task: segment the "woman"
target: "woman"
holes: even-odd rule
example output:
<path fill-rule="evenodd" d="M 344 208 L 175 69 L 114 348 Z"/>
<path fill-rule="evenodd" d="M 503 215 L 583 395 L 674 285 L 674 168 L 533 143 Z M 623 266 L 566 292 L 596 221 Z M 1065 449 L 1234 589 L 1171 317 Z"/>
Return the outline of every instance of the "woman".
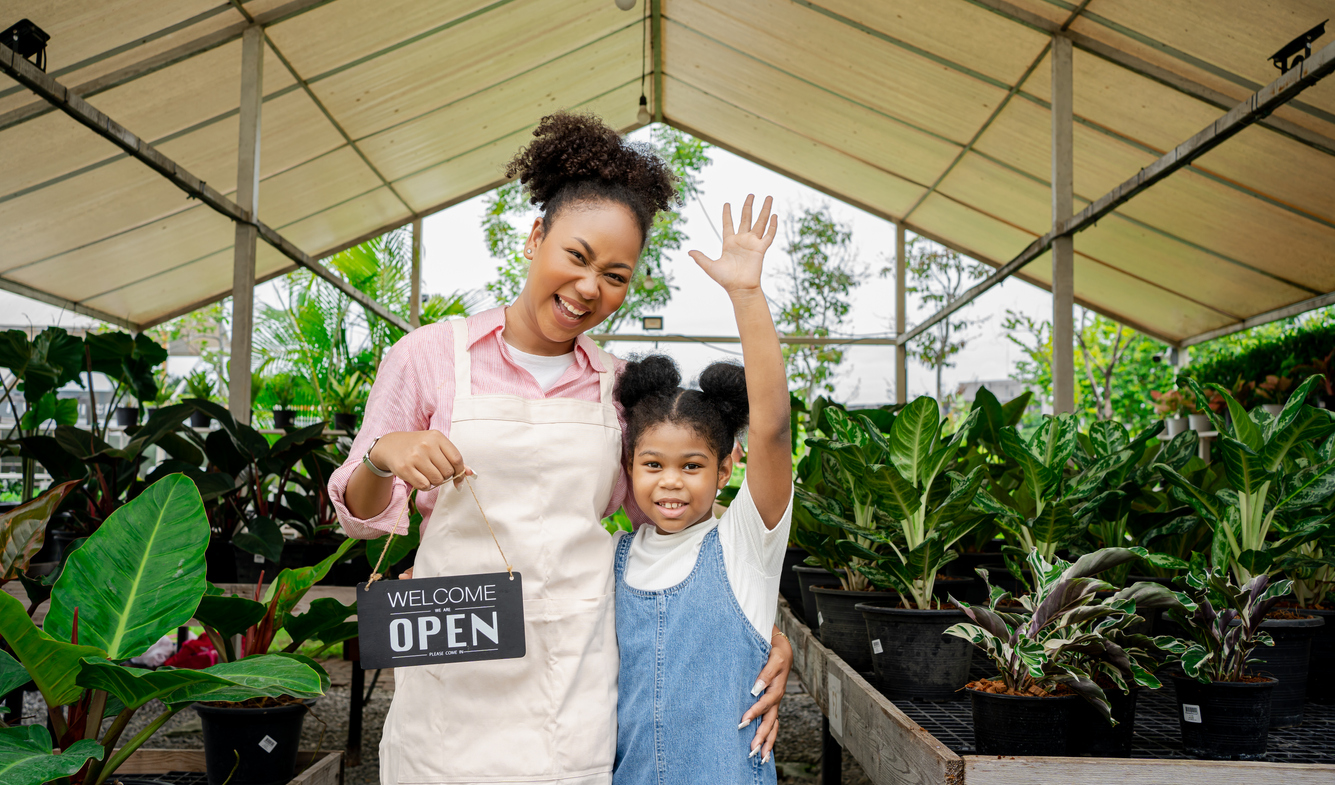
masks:
<path fill-rule="evenodd" d="M 487 524 L 523 580 L 527 655 L 520 659 L 401 668 L 381 744 L 381 783 L 610 783 L 615 746 L 617 655 L 613 609 L 613 545 L 599 521 L 628 502 L 620 415 L 611 392 L 619 363 L 584 335 L 622 305 L 655 213 L 676 200 L 671 171 L 654 154 L 626 142 L 595 118 L 561 113 L 542 119 L 533 142 L 509 164 L 507 177 L 519 176 L 544 214 L 536 220 L 523 252 L 531 262 L 526 286 L 513 305 L 415 331 L 397 343 L 381 365 L 350 460 L 332 476 L 329 490 L 350 537 L 378 537 L 402 520 L 410 488 L 416 488 L 424 520 L 415 577 L 496 572 L 505 567 Z M 755 689 L 766 693 L 739 721 L 765 715 L 756 734 L 771 748 L 792 651 L 781 635 Z M 479 501 L 469 493 L 436 488 L 453 479 L 456 490 L 468 472 Z"/>

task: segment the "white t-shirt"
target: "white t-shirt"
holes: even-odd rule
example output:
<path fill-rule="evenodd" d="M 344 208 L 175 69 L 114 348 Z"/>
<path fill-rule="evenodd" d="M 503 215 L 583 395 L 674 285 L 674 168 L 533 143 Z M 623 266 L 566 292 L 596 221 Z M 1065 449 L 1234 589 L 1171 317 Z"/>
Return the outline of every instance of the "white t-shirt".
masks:
<path fill-rule="evenodd" d="M 514 361 L 534 377 L 543 391 L 547 391 L 557 383 L 565 372 L 574 362 L 574 352 L 553 356 L 544 356 L 525 353 L 507 344 L 508 349 Z"/>
<path fill-rule="evenodd" d="M 792 513 L 792 490 L 780 521 L 772 530 L 767 530 L 751 496 L 748 483 L 744 480 L 740 490 L 721 518 L 704 521 L 679 532 L 664 534 L 651 524 L 641 526 L 634 534 L 618 531 L 617 536 L 633 536 L 626 565 L 626 582 L 634 588 L 646 591 L 658 591 L 673 587 L 686 579 L 694 568 L 705 536 L 717 526 L 729 583 L 744 614 L 765 640 L 769 640 L 777 610 L 778 589 L 787 545 Z"/>

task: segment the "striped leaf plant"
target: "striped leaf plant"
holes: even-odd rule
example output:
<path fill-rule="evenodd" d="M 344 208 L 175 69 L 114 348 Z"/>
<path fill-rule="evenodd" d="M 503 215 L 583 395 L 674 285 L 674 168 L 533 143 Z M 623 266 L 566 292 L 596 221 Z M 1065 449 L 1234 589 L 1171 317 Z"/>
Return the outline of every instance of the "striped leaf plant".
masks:
<path fill-rule="evenodd" d="M 1289 580 L 1272 581 L 1262 572 L 1240 585 L 1231 580 L 1228 571 L 1207 567 L 1203 558 L 1193 559 L 1193 568 L 1181 581 L 1186 591 L 1172 593 L 1174 599 L 1168 607 L 1166 616 L 1182 627 L 1188 637 L 1167 648 L 1179 662 L 1185 675 L 1203 683 L 1242 681 L 1250 665 L 1265 661 L 1251 657 L 1258 647 L 1275 645 L 1271 636 L 1260 628 L 1267 614 L 1292 589 Z"/>

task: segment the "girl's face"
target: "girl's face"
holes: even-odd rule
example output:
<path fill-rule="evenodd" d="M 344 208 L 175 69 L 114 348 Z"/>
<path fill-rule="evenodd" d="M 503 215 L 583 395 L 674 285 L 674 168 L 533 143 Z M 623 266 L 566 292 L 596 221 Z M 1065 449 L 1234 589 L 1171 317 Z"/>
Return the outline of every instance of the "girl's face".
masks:
<path fill-rule="evenodd" d="M 631 457 L 631 479 L 635 502 L 662 533 L 678 532 L 710 518 L 716 492 L 726 486 L 732 472 L 732 457 L 728 456 L 720 462 L 704 439 L 693 430 L 673 423 L 662 423 L 645 430 L 638 439 Z"/>
<path fill-rule="evenodd" d="M 524 290 L 511 308 L 519 329 L 507 331 L 507 339 L 521 351 L 544 356 L 569 352 L 574 339 L 602 322 L 623 303 L 641 250 L 639 229 L 631 210 L 614 202 L 586 202 L 567 206 L 553 221 L 549 232 L 544 233 L 541 218 L 536 219 L 524 253 L 531 263 Z"/>

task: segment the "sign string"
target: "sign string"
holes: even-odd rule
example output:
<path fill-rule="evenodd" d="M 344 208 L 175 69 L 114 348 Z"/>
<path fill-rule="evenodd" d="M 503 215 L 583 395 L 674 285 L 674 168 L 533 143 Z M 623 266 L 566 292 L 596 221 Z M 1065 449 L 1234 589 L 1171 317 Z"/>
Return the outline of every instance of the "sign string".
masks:
<path fill-rule="evenodd" d="M 467 485 L 473 497 L 481 515 L 506 566 L 510 580 L 514 580 L 513 569 L 500 544 L 482 506 L 469 476 L 463 471 L 446 481 L 452 482 L 462 477 Z M 369 590 L 374 582 L 384 577 L 380 571 L 385 556 L 411 502 L 410 493 L 391 530 L 370 577 L 365 585 L 365 590 Z"/>

